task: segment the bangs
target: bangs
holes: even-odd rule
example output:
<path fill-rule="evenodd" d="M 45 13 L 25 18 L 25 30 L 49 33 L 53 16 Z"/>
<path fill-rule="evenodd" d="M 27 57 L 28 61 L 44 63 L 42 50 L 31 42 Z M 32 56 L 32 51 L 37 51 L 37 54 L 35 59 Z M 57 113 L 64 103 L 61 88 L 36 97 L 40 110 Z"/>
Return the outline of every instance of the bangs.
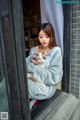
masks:
<path fill-rule="evenodd" d="M 49 36 L 50 37 L 51 37 L 51 33 L 49 29 L 45 28 L 43 30 L 45 34 Z"/>

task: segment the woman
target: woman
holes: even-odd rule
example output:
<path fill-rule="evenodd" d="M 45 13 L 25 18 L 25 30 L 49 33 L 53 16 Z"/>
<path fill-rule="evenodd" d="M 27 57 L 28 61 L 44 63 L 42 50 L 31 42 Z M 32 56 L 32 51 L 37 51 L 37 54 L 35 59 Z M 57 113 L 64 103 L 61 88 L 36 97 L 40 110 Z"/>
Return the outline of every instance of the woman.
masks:
<path fill-rule="evenodd" d="M 28 72 L 32 72 L 35 77 L 40 81 L 42 82 L 41 84 L 40 82 L 36 82 L 29 80 L 28 80 L 29 96 L 29 98 L 34 99 L 40 100 L 47 99 L 51 98 L 54 94 L 56 90 L 57 83 L 62 79 L 63 72 L 62 67 L 62 58 L 61 51 L 60 47 L 56 46 L 55 37 L 54 31 L 52 25 L 49 23 L 43 23 L 39 29 L 38 34 L 38 38 L 40 45 L 32 48 L 30 52 L 30 57 L 29 55 L 28 60 L 29 64 L 27 64 L 27 70 Z M 38 64 L 40 63 L 36 60 L 34 58 L 35 53 L 40 53 L 45 52 L 46 50 L 46 59 L 47 59 L 46 61 L 45 68 L 41 68 L 36 64 Z M 42 83 L 44 84 L 42 86 Z"/>

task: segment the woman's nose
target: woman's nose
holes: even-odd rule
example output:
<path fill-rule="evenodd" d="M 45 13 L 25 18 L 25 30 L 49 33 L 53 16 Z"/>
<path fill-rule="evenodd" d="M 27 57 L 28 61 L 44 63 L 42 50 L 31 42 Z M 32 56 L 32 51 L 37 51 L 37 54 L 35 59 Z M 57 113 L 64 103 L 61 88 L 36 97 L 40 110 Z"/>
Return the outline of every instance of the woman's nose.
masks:
<path fill-rule="evenodd" d="M 46 39 L 46 37 L 43 37 L 44 42 Z"/>

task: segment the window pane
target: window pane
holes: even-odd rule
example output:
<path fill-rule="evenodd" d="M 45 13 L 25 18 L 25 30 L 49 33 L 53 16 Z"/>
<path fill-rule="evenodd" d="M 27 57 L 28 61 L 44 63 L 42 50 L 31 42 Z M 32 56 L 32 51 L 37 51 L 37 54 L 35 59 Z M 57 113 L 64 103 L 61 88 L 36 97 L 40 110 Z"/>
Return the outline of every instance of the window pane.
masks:
<path fill-rule="evenodd" d="M 9 108 L 8 99 L 7 93 L 6 80 L 4 75 L 3 62 L 2 54 L 1 49 L 1 45 L 0 47 L 0 120 L 2 116 L 2 119 L 4 117 L 5 118 L 9 117 Z M 8 113 L 1 113 L 2 112 L 8 112 Z M 8 116 L 6 115 L 8 114 Z M 9 120 L 9 118 L 7 119 Z"/>

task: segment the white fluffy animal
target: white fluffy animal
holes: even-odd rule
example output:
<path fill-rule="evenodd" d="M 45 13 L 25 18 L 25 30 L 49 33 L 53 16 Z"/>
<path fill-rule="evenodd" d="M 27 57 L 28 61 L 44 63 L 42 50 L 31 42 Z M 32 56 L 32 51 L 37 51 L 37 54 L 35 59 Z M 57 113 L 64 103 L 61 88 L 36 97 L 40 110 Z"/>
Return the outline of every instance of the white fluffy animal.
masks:
<path fill-rule="evenodd" d="M 34 58 L 36 58 L 34 59 L 39 61 L 39 64 L 37 64 L 39 67 L 44 68 L 45 66 L 46 54 L 46 52 L 41 53 L 35 54 Z M 33 75 L 33 73 L 27 73 L 27 79 L 31 80 L 35 82 L 41 82 L 37 80 L 39 79 L 36 79 Z"/>

